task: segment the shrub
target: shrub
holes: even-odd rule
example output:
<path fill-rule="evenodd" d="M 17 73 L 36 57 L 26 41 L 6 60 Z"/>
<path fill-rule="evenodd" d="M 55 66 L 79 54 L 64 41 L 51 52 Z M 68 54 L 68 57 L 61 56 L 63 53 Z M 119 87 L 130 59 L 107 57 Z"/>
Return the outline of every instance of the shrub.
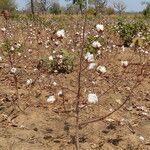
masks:
<path fill-rule="evenodd" d="M 143 11 L 144 16 L 146 17 L 150 17 L 150 3 L 148 4 L 147 5 L 147 6 Z"/>
<path fill-rule="evenodd" d="M 97 53 L 97 49 L 92 46 L 92 43 L 95 41 L 99 42 L 102 46 L 107 44 L 107 40 L 105 38 L 98 36 L 100 37 L 95 37 L 91 35 L 91 36 L 88 37 L 86 43 L 85 47 L 85 51 L 86 53 L 89 52 L 92 54 L 96 54 Z"/>
<path fill-rule="evenodd" d="M 52 3 L 49 9 L 49 12 L 56 15 L 61 14 L 61 10 L 62 11 L 60 6 L 59 3 L 55 2 L 53 3 Z"/>
<path fill-rule="evenodd" d="M 3 10 L 14 11 L 16 9 L 16 5 L 14 0 L 0 0 L 0 11 Z"/>
<path fill-rule="evenodd" d="M 50 59 L 44 59 L 44 60 L 46 63 L 50 72 L 55 73 L 53 72 L 60 73 L 69 73 L 73 71 L 74 64 L 74 60 L 75 58 L 73 54 L 66 49 L 63 49 L 57 52 L 52 54 L 49 58 Z"/>
<path fill-rule="evenodd" d="M 129 47 L 131 44 L 134 37 L 138 35 L 138 33 L 141 33 L 143 35 L 147 30 L 146 24 L 145 24 L 143 20 L 138 20 L 134 22 L 130 22 L 128 23 L 122 20 L 120 20 L 115 28 L 115 31 L 117 31 L 124 43 L 124 46 Z"/>
<path fill-rule="evenodd" d="M 106 8 L 105 12 L 106 14 L 111 15 L 115 14 L 115 10 L 111 7 L 107 7 L 109 8 Z"/>
<path fill-rule="evenodd" d="M 86 13 L 89 15 L 94 15 L 95 11 L 95 9 L 93 8 L 88 8 L 90 9 L 86 10 Z"/>

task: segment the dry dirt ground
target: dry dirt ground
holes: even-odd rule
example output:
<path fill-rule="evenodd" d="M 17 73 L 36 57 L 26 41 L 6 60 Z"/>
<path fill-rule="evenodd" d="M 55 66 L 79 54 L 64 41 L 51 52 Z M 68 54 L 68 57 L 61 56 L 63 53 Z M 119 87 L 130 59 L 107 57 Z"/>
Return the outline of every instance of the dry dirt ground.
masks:
<path fill-rule="evenodd" d="M 29 45 L 24 45 L 22 55 L 27 55 L 18 61 L 19 63 L 14 62 L 15 66 L 20 69 L 18 75 L 19 101 L 14 101 L 16 92 L 13 77 L 9 70 L 10 70 L 9 61 L 5 60 L 4 62 L 0 63 L 0 150 L 75 150 L 75 114 L 73 110 L 66 113 L 61 112 L 64 108 L 63 103 L 68 111 L 75 107 L 75 94 L 70 90 L 76 90 L 77 85 L 76 80 L 77 75 L 76 68 L 71 74 L 61 74 L 57 75 L 49 73 L 43 69 L 41 74 L 32 72 L 38 62 L 36 59 L 39 54 L 36 50 L 36 46 L 32 45 L 32 52 L 27 52 Z M 150 58 L 149 55 L 142 58 L 148 62 L 148 67 L 144 70 L 145 75 L 142 79 L 142 84 L 138 87 L 130 94 L 129 101 L 119 110 L 104 120 L 85 125 L 81 127 L 79 132 L 80 150 L 150 150 L 150 76 L 146 76 L 150 73 Z M 129 89 L 136 83 L 135 74 L 141 72 L 140 67 L 134 67 L 132 66 L 127 69 L 126 75 L 122 77 L 121 73 L 122 69 L 121 67 L 115 68 L 116 65 L 120 64 L 120 59 L 127 59 L 132 60 L 132 63 L 141 63 L 139 55 L 128 47 L 125 52 L 120 52 L 121 47 L 116 46 L 113 53 L 106 55 L 103 52 L 103 57 L 97 59 L 98 63 L 106 64 L 111 71 L 104 76 L 94 72 L 85 71 L 83 78 L 83 80 L 87 83 L 82 85 L 83 102 L 79 105 L 84 106 L 80 112 L 80 122 L 82 122 L 108 114 L 112 111 L 119 105 L 124 102 L 129 93 Z M 65 85 L 64 92 L 64 97 L 57 97 L 57 100 L 52 104 L 46 102 L 49 95 L 58 93 L 61 88 L 61 85 Z M 94 91 L 99 97 L 99 102 L 96 104 L 87 104 L 87 91 Z M 35 79 L 39 75 L 37 82 L 34 87 L 26 87 L 26 80 L 30 78 Z M 109 78 L 109 84 L 113 85 L 115 79 L 120 81 L 111 89 L 103 95 L 104 92 L 109 88 L 107 80 Z M 22 31 L 22 36 L 19 40 L 23 41 L 22 37 L 26 35 L 26 30 L 19 30 L 16 36 Z M 48 55 L 48 53 L 45 49 L 44 53 L 42 50 L 40 55 Z M 52 84 L 55 80 L 58 84 L 55 86 Z M 92 85 L 92 81 L 96 81 L 96 85 Z M 42 49 L 41 45 L 37 48 Z M 115 38 L 114 42 L 118 42 Z M 24 65 L 28 65 L 25 68 Z M 3 27 L 2 22 L 1 25 Z"/>

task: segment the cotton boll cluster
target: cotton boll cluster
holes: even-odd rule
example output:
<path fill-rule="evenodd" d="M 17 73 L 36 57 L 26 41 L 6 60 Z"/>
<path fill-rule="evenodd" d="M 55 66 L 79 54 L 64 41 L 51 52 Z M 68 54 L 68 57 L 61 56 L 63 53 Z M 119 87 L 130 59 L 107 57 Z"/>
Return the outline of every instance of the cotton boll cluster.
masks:
<path fill-rule="evenodd" d="M 88 101 L 89 103 L 93 103 L 94 104 L 98 102 L 98 98 L 96 94 L 95 93 L 92 93 L 88 94 Z"/>
<path fill-rule="evenodd" d="M 104 31 L 104 26 L 102 24 L 98 24 L 96 25 L 96 29 L 99 33 L 100 32 Z"/>
<path fill-rule="evenodd" d="M 89 62 L 94 62 L 94 55 L 89 52 L 87 52 L 85 56 L 85 60 L 87 60 Z"/>
<path fill-rule="evenodd" d="M 65 36 L 65 30 L 63 29 L 59 30 L 56 32 L 57 37 L 60 38 L 64 38 Z"/>
<path fill-rule="evenodd" d="M 97 71 L 104 74 L 105 72 L 106 74 L 107 70 L 105 66 L 101 66 L 101 65 L 97 67 Z"/>
<path fill-rule="evenodd" d="M 101 45 L 98 41 L 94 41 L 92 44 L 92 47 L 95 48 L 100 48 L 101 46 Z"/>

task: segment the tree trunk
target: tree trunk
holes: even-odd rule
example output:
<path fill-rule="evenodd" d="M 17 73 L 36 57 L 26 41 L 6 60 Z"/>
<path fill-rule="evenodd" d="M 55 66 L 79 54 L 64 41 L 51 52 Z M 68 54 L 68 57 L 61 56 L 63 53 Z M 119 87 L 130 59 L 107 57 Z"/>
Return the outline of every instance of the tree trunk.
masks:
<path fill-rule="evenodd" d="M 33 15 L 34 13 L 34 4 L 33 0 L 31 0 L 31 11 Z"/>
<path fill-rule="evenodd" d="M 83 4 L 79 4 L 79 9 L 80 7 L 81 16 L 83 14 L 82 5 Z"/>

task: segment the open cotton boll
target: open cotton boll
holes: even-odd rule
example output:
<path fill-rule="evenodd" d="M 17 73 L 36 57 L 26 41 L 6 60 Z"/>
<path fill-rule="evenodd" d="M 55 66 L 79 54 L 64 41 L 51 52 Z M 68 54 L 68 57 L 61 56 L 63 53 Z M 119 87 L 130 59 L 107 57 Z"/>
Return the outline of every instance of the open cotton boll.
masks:
<path fill-rule="evenodd" d="M 32 79 L 28 79 L 26 82 L 26 85 L 29 85 L 33 83 L 33 80 Z"/>
<path fill-rule="evenodd" d="M 6 30 L 6 28 L 1 28 L 1 31 L 5 32 Z"/>
<path fill-rule="evenodd" d="M 15 49 L 12 45 L 10 48 L 11 51 L 14 51 Z"/>
<path fill-rule="evenodd" d="M 58 96 L 62 96 L 63 95 L 63 91 L 61 90 L 58 92 Z"/>
<path fill-rule="evenodd" d="M 94 60 L 94 55 L 89 52 L 87 52 L 85 56 L 85 60 L 87 60 L 89 62 L 93 62 Z"/>
<path fill-rule="evenodd" d="M 1 56 L 0 57 L 0 61 L 2 61 L 3 60 Z"/>
<path fill-rule="evenodd" d="M 104 26 L 101 24 L 97 24 L 96 26 L 96 30 L 99 32 L 104 30 Z"/>
<path fill-rule="evenodd" d="M 121 61 L 121 65 L 124 67 L 127 67 L 129 63 L 129 62 L 125 60 L 126 61 Z"/>
<path fill-rule="evenodd" d="M 16 48 L 20 48 L 21 46 L 21 44 L 20 43 L 16 43 L 15 47 L 16 45 Z"/>
<path fill-rule="evenodd" d="M 92 44 L 92 47 L 95 48 L 100 48 L 101 46 L 101 45 L 98 41 L 94 41 Z"/>
<path fill-rule="evenodd" d="M 57 37 L 62 38 L 66 37 L 65 36 L 65 32 L 64 29 L 60 29 L 62 30 L 58 30 L 56 33 Z"/>
<path fill-rule="evenodd" d="M 94 104 L 98 102 L 98 98 L 96 94 L 92 93 L 91 92 L 88 96 L 88 102 L 90 103 L 94 103 Z"/>
<path fill-rule="evenodd" d="M 98 66 L 97 69 L 97 71 L 102 73 L 106 73 L 106 71 L 107 71 L 105 66 Z"/>
<path fill-rule="evenodd" d="M 53 61 L 53 56 L 49 56 L 49 61 Z"/>
<path fill-rule="evenodd" d="M 139 136 L 139 138 L 142 142 L 143 141 L 145 140 L 143 136 Z"/>
<path fill-rule="evenodd" d="M 48 103 L 52 103 L 56 101 L 56 99 L 54 95 L 53 96 L 49 96 L 47 100 Z"/>
<path fill-rule="evenodd" d="M 89 70 L 91 70 L 95 68 L 97 64 L 95 63 L 90 63 L 88 67 Z"/>
<path fill-rule="evenodd" d="M 11 73 L 16 73 L 17 69 L 13 67 L 12 69 L 11 67 L 11 71 L 10 69 Z"/>
<path fill-rule="evenodd" d="M 51 83 L 55 86 L 58 84 L 55 82 Z"/>

